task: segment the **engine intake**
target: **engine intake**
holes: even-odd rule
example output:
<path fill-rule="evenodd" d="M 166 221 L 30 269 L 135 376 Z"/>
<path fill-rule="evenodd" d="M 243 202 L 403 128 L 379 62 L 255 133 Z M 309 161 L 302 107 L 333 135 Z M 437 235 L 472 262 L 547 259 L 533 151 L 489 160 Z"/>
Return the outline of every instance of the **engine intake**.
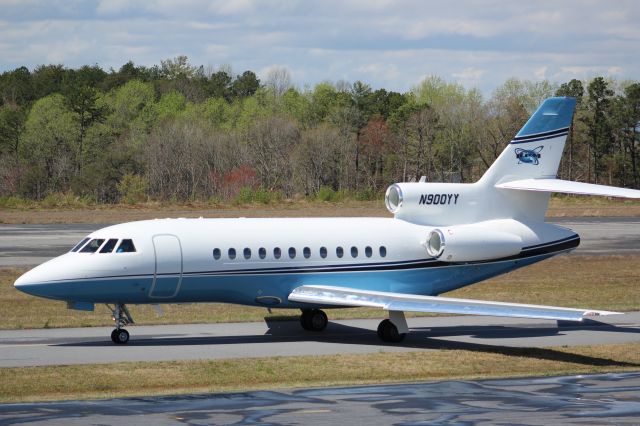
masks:
<path fill-rule="evenodd" d="M 430 231 L 424 244 L 428 255 L 446 262 L 466 262 L 498 259 L 516 255 L 522 250 L 522 240 L 520 236 L 492 228 L 483 224 L 473 224 L 434 229 Z"/>

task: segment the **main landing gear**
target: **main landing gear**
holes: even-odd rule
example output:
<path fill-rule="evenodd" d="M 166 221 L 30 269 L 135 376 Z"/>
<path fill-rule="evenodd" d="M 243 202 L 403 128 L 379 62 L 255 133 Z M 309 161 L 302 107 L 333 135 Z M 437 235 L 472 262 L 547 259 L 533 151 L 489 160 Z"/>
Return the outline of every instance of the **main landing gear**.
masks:
<path fill-rule="evenodd" d="M 326 327 L 328 323 L 328 319 L 326 314 L 324 311 L 317 309 L 303 309 L 301 314 L 300 321 L 302 326 L 305 330 L 318 332 L 323 331 Z"/>
<path fill-rule="evenodd" d="M 377 329 L 377 333 L 379 337 L 383 342 L 392 343 L 401 343 L 409 331 L 403 311 L 389 311 L 389 319 L 382 320 Z M 304 330 L 318 332 L 323 331 L 326 327 L 328 323 L 327 315 L 324 311 L 317 309 L 303 309 L 300 318 L 300 322 Z"/>
<path fill-rule="evenodd" d="M 123 327 L 129 324 L 135 324 L 127 308 L 124 304 L 115 304 L 113 308 L 109 305 L 106 306 L 112 311 L 112 317 L 114 321 L 116 328 L 112 331 L 111 335 L 111 339 L 114 343 L 119 344 L 126 344 L 129 340 L 129 332 L 125 329 Z"/>
<path fill-rule="evenodd" d="M 382 341 L 389 343 L 401 343 L 409 331 L 405 316 L 403 311 L 393 311 L 389 310 L 389 319 L 382 320 L 377 329 L 377 334 Z"/>
<path fill-rule="evenodd" d="M 390 343 L 398 343 L 402 341 L 406 335 L 406 333 L 399 333 L 398 329 L 389 319 L 385 319 L 378 325 L 377 332 L 378 336 L 382 341 Z"/>

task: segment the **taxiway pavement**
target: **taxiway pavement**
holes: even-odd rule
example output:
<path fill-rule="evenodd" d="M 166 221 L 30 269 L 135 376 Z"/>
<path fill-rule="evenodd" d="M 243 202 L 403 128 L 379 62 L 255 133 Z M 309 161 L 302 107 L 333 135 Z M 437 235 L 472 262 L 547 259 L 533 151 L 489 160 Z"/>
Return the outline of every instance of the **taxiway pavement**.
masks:
<path fill-rule="evenodd" d="M 0 367 L 110 363 L 128 361 L 153 361 L 242 358 L 334 354 L 354 354 L 445 349 L 467 349 L 492 351 L 499 347 L 532 347 L 569 346 L 633 342 L 640 342 L 640 312 L 603 317 L 598 321 L 588 320 L 582 323 L 559 323 L 554 321 L 465 316 L 408 318 L 411 333 L 399 344 L 382 344 L 375 331 L 380 320 L 344 320 L 331 322 L 325 331 L 318 333 L 303 331 L 297 321 L 270 321 L 267 317 L 263 323 L 204 324 L 186 325 L 135 326 L 128 327 L 132 337 L 127 345 L 114 345 L 109 338 L 111 328 L 88 328 L 13 330 L 0 330 Z"/>
<path fill-rule="evenodd" d="M 515 424 L 531 425 L 638 424 L 640 420 L 640 373 L 631 373 L 462 381 L 447 381 L 350 387 L 305 389 L 111 399 L 105 400 L 10 404 L 0 405 L 0 425 L 18 424 L 43 425 L 128 424 L 147 425 L 199 425 L 206 424 L 261 425 L 293 424 L 316 425 L 426 425 Z"/>
<path fill-rule="evenodd" d="M 108 226 L 104 224 L 46 224 L 42 225 L 24 224 L 11 225 L 3 224 L 0 227 L 0 267 L 27 266 L 33 266 L 41 263 L 53 257 L 63 254 L 69 250 L 79 241 L 88 234 L 98 229 Z M 552 218 L 547 221 L 572 229 L 581 235 L 581 245 L 572 253 L 588 255 L 611 254 L 640 254 L 640 217 L 602 217 L 584 218 Z"/>

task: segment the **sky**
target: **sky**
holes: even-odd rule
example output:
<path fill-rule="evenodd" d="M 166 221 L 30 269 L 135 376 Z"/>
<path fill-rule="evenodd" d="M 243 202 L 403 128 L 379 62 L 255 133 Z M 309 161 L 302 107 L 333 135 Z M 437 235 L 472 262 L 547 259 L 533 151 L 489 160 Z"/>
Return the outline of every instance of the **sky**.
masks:
<path fill-rule="evenodd" d="M 40 64 L 62 64 L 68 67 L 97 64 L 105 69 L 118 69 L 128 61 L 147 66 L 159 64 L 161 60 L 186 54 L 191 64 L 216 69 L 230 66 L 236 75 L 250 69 L 264 79 L 272 67 L 287 67 L 295 85 L 301 89 L 325 81 L 362 81 L 378 88 L 406 92 L 432 74 L 471 88 L 479 88 L 486 96 L 510 77 L 535 81 L 546 79 L 560 84 L 574 78 L 585 80 L 598 76 L 640 80 L 640 1 L 636 0 L 423 0 L 328 0 L 318 1 L 270 0 L 0 0 L 0 72 L 24 66 L 31 69 Z"/>

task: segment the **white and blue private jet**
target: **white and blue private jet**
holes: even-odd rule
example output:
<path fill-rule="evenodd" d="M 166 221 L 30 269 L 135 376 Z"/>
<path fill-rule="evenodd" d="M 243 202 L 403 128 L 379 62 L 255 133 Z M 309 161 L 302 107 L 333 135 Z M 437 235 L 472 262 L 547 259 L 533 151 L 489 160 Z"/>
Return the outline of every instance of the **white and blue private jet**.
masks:
<path fill-rule="evenodd" d="M 615 314 L 607 311 L 447 298 L 439 295 L 577 248 L 581 238 L 571 230 L 543 221 L 551 192 L 640 198 L 640 191 L 555 179 L 575 108 L 574 98 L 552 98 L 546 99 L 479 181 L 471 184 L 413 182 L 392 184 L 385 193 L 385 204 L 395 218 L 162 219 L 133 222 L 107 227 L 92 233 L 66 253 L 27 272 L 16 280 L 15 287 L 28 294 L 67 302 L 70 309 L 93 310 L 95 302 L 109 305 L 116 325 L 111 335 L 113 342 L 123 344 L 130 340 L 125 326 L 133 322 L 126 305 L 195 302 L 218 302 L 269 307 L 300 309 L 302 328 L 319 332 L 327 326 L 327 316 L 321 309 L 341 307 L 378 307 L 388 311 L 390 317 L 381 322 L 377 331 L 383 342 L 400 342 L 409 330 L 403 313 L 407 311 L 484 315 L 578 321 L 590 316 Z"/>

